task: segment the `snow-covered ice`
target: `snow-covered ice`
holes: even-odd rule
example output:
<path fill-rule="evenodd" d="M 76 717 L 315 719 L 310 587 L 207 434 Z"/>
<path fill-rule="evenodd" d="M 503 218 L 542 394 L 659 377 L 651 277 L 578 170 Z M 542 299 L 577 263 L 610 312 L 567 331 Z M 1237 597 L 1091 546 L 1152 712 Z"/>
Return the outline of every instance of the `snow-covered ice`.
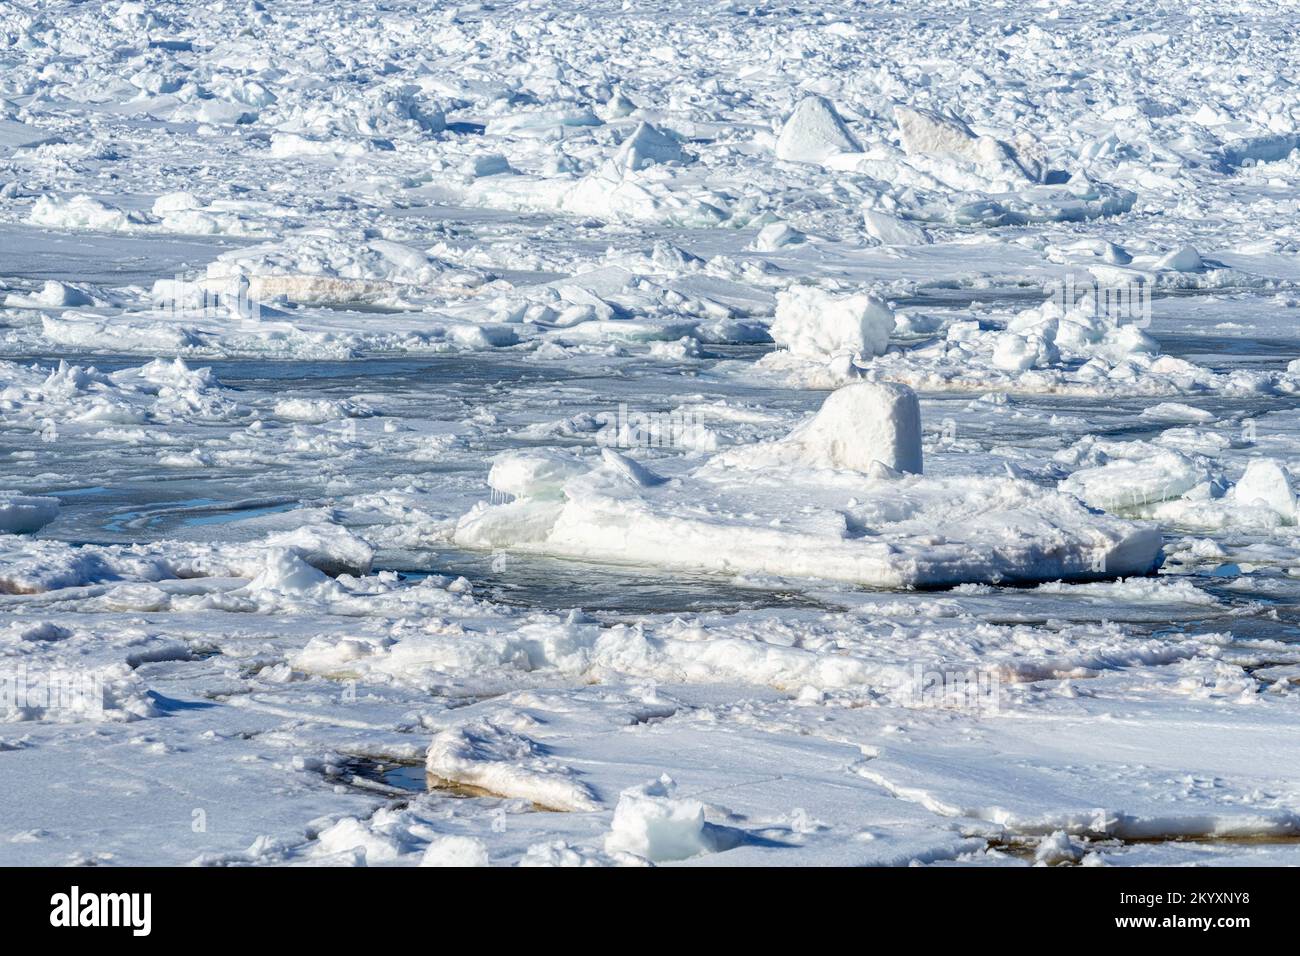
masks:
<path fill-rule="evenodd" d="M 579 0 L 493 4 L 25 0 L 0 6 L 0 823 L 0 864 L 621 865 L 1091 865 L 1300 863 L 1300 263 L 1300 115 L 1294 11 L 1286 2 L 1027 4 L 629 4 Z"/>
<path fill-rule="evenodd" d="M 1013 477 L 958 476 L 936 479 L 922 478 L 922 430 L 917 396 L 904 385 L 858 382 L 833 392 L 814 416 L 782 439 L 728 449 L 685 474 L 660 475 L 608 447 L 585 475 L 579 463 L 537 459 L 534 452 L 498 459 L 488 480 L 494 490 L 515 500 L 477 508 L 459 521 L 453 540 L 460 546 L 697 571 L 820 578 L 877 587 L 903 587 L 1012 582 L 1025 583 L 1148 574 L 1159 566 L 1161 542 L 1157 528 L 1120 521 L 1088 510 L 1077 497 L 1056 493 Z"/>
<path fill-rule="evenodd" d="M 59 510 L 59 499 L 52 497 L 19 495 L 0 491 L 0 533 L 19 534 L 37 531 L 57 518 Z"/>

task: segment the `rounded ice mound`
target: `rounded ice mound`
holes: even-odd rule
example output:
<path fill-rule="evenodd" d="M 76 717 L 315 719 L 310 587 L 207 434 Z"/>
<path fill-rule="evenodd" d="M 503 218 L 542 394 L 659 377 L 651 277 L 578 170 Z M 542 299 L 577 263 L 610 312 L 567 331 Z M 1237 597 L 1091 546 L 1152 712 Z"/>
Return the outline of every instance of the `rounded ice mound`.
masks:
<path fill-rule="evenodd" d="M 615 159 L 622 169 L 639 170 L 654 164 L 679 163 L 687 162 L 689 158 L 675 138 L 661 131 L 650 123 L 641 122 L 635 130 L 620 146 Z"/>
<path fill-rule="evenodd" d="M 807 238 L 805 234 L 784 222 L 773 222 L 762 228 L 751 245 L 755 251 L 771 252 L 789 246 L 805 242 Z"/>
<path fill-rule="evenodd" d="M 835 154 L 861 152 L 861 148 L 829 101 L 820 96 L 812 95 L 803 99 L 783 126 L 775 147 L 776 157 L 782 161 L 819 163 Z"/>
<path fill-rule="evenodd" d="M 614 813 L 610 831 L 605 840 L 605 851 L 631 853 L 654 862 L 677 861 L 712 852 L 717 849 L 704 815 L 704 806 L 698 800 L 677 798 L 675 781 L 665 774 L 657 781 L 622 791 Z"/>
<path fill-rule="evenodd" d="M 1006 371 L 1017 372 L 1037 367 L 1048 367 L 1059 361 L 1059 353 L 1050 336 L 1041 334 L 1021 335 L 1011 331 L 1003 331 L 997 338 L 991 360 L 995 366 Z"/>
<path fill-rule="evenodd" d="M 34 533 L 56 519 L 59 513 L 60 505 L 58 499 L 52 497 L 19 495 L 15 493 L 0 491 L 0 534 L 7 533 L 17 534 Z"/>
<path fill-rule="evenodd" d="M 899 383 L 857 382 L 842 387 L 829 395 L 815 416 L 781 439 L 732 449 L 718 455 L 710 465 L 760 470 L 775 467 L 796 467 L 858 471 L 876 478 L 891 477 L 899 473 L 922 474 L 921 418 L 918 397 L 908 386 Z"/>
<path fill-rule="evenodd" d="M 253 594 L 282 595 L 288 597 L 300 597 L 315 593 L 326 597 L 331 591 L 337 591 L 338 587 L 325 573 L 306 562 L 295 548 L 269 548 L 265 553 L 263 569 L 247 584 L 247 590 Z"/>
<path fill-rule="evenodd" d="M 1199 252 L 1191 245 L 1183 245 L 1173 250 L 1157 261 L 1155 269 L 1182 272 L 1199 272 L 1205 267 Z"/>
<path fill-rule="evenodd" d="M 1292 523 L 1297 519 L 1296 496 L 1290 486 L 1288 476 L 1279 463 L 1271 459 L 1252 459 L 1242 477 L 1232 489 L 1232 497 L 1238 504 L 1262 506 L 1279 515 L 1285 522 Z"/>
<path fill-rule="evenodd" d="M 589 471 L 589 465 L 575 458 L 542 450 L 528 450 L 503 453 L 496 458 L 488 476 L 488 483 L 494 491 L 517 498 L 563 498 L 563 485 L 569 478 Z"/>
<path fill-rule="evenodd" d="M 145 223 L 137 213 L 128 212 L 85 195 L 78 195 L 66 200 L 51 195 L 42 195 L 35 202 L 26 220 L 29 224 L 58 229 L 109 232 L 128 231 Z"/>
<path fill-rule="evenodd" d="M 370 544 L 340 525 L 320 523 L 307 525 L 268 536 L 265 542 L 271 548 L 288 549 L 296 553 L 304 562 L 329 576 L 344 574 L 365 575 L 371 570 L 375 550 Z"/>
<path fill-rule="evenodd" d="M 836 296 L 811 286 L 795 286 L 778 294 L 775 318 L 769 330 L 773 340 L 793 355 L 811 358 L 828 358 L 839 352 L 852 352 L 865 356 L 880 355 L 887 349 L 889 336 L 895 326 L 895 316 L 883 300 L 869 294 Z"/>
<path fill-rule="evenodd" d="M 440 835 L 433 838 L 423 854 L 420 865 L 436 867 L 485 867 L 489 865 L 489 854 L 486 846 L 477 838 L 455 835 Z"/>
<path fill-rule="evenodd" d="M 922 473 L 922 432 L 919 402 L 914 390 L 900 383 L 859 382 L 847 385 L 830 394 L 814 418 L 790 437 L 795 438 L 812 453 L 817 463 L 832 467 L 869 472 L 877 462 L 895 471 L 916 474 Z"/>
<path fill-rule="evenodd" d="M 4 300 L 5 307 L 14 308 L 60 308 L 93 305 L 95 301 L 84 292 L 58 281 L 46 279 L 41 290 L 31 295 L 23 295 L 16 293 L 9 294 Z"/>

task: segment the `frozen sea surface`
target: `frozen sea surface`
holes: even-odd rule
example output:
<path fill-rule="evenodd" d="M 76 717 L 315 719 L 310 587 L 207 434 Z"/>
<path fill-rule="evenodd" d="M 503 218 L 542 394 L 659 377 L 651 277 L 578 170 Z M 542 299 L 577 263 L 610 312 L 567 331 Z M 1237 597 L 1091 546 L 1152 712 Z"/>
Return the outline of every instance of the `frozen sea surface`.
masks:
<path fill-rule="evenodd" d="M 1293 478 L 1300 466 L 1299 112 L 1292 12 L 1266 2 L 1240 14 L 1208 6 L 1090 3 L 989 13 L 942 3 L 623 9 L 615 3 L 246 5 L 29 2 L 0 9 L 0 765 L 0 864 L 1115 864 L 1300 863 L 1300 536 Z M 889 438 L 918 444 L 925 468 L 889 467 L 878 421 L 819 415 L 830 394 L 891 381 L 919 395 L 920 435 L 886 414 Z M 1150 573 L 1120 577 L 1079 542 L 1108 535 L 1161 545 Z M 1138 310 L 1112 314 L 1053 299 L 1064 282 L 1142 291 Z M 889 584 L 959 541 L 958 583 Z"/>

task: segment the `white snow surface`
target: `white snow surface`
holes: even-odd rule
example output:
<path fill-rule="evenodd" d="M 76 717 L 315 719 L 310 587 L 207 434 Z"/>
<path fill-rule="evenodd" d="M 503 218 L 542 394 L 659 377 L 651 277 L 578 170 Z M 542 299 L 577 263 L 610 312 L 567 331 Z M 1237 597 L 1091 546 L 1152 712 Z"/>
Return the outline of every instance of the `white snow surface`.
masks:
<path fill-rule="evenodd" d="M 285 864 L 370 866 L 1093 865 L 1300 864 L 1300 405 L 1299 37 L 1291 3 L 1123 2 L 721 4 L 511 0 L 495 4 L 22 0 L 0 11 L 0 865 Z"/>

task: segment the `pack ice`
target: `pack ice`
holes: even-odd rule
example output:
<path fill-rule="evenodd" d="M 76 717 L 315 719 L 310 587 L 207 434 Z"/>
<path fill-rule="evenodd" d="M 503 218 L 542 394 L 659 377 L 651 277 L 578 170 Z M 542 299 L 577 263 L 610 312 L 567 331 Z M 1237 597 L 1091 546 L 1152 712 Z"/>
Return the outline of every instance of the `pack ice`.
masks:
<path fill-rule="evenodd" d="M 478 507 L 460 520 L 453 539 L 461 546 L 526 551 L 580 559 L 730 573 L 822 578 L 884 588 L 991 582 L 1021 583 L 1147 574 L 1158 566 L 1162 539 L 1157 529 L 1098 514 L 1073 497 L 1012 478 L 971 476 L 935 479 L 922 476 L 921 417 L 916 394 L 902 385 L 862 382 L 843 387 L 830 395 L 815 416 L 780 440 L 726 450 L 684 474 L 666 477 L 609 448 L 595 465 L 529 453 L 509 453 L 496 459 L 488 483 L 515 501 Z"/>
<path fill-rule="evenodd" d="M 961 4 L 513 3 L 19 0 L 0 14 L 0 865 L 688 866 L 723 865 L 1065 866 L 1300 863 L 1300 263 L 1300 34 L 1290 0 Z"/>

